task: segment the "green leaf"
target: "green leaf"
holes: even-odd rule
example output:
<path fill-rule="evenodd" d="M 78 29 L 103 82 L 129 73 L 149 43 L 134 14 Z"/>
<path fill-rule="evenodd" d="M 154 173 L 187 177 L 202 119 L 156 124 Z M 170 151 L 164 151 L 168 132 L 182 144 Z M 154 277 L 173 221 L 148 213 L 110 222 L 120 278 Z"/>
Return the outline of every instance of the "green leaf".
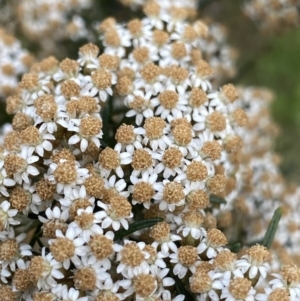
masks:
<path fill-rule="evenodd" d="M 163 221 L 163 218 L 151 218 L 153 219 L 148 219 L 140 221 L 135 222 L 129 225 L 129 227 L 127 230 L 123 229 L 116 231 L 115 234 L 114 241 L 116 241 L 130 234 L 142 229 L 151 227 L 158 223 L 159 222 Z"/>
<path fill-rule="evenodd" d="M 280 207 L 276 209 L 270 222 L 267 230 L 264 237 L 262 245 L 266 247 L 266 248 L 270 248 L 270 247 L 272 243 L 278 226 L 280 219 L 282 215 L 282 211 L 283 211 L 281 207 Z"/>
<path fill-rule="evenodd" d="M 237 242 L 238 243 L 235 243 L 231 245 L 228 246 L 228 248 L 232 251 L 230 252 L 236 253 L 240 250 L 242 246 L 241 243 Z"/>
<path fill-rule="evenodd" d="M 214 204 L 225 204 L 227 203 L 225 199 L 217 196 L 215 195 L 210 195 L 209 198 L 210 202 Z"/>

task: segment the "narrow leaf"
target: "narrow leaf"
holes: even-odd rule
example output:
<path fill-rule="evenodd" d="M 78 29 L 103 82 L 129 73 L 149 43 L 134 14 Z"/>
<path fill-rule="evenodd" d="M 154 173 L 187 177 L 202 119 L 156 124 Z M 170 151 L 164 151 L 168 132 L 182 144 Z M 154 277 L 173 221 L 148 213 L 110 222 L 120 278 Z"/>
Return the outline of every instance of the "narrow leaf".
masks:
<path fill-rule="evenodd" d="M 151 227 L 155 225 L 157 223 L 163 221 L 163 219 L 161 218 L 155 218 L 151 219 L 148 219 L 140 221 L 135 222 L 129 225 L 129 227 L 127 230 L 123 229 L 116 231 L 115 234 L 114 240 L 116 241 L 130 234 L 142 229 Z"/>
<path fill-rule="evenodd" d="M 231 252 L 236 253 L 240 250 L 242 246 L 241 243 L 237 242 L 238 243 L 235 243 L 227 247 L 231 250 Z"/>
<path fill-rule="evenodd" d="M 282 208 L 280 207 L 276 209 L 270 222 L 267 230 L 264 237 L 262 245 L 266 247 L 266 248 L 270 248 L 270 247 L 272 243 L 278 226 L 280 219 L 282 215 Z"/>
<path fill-rule="evenodd" d="M 216 204 L 225 204 L 227 203 L 225 199 L 217 196 L 215 195 L 210 195 L 209 198 L 210 202 Z"/>

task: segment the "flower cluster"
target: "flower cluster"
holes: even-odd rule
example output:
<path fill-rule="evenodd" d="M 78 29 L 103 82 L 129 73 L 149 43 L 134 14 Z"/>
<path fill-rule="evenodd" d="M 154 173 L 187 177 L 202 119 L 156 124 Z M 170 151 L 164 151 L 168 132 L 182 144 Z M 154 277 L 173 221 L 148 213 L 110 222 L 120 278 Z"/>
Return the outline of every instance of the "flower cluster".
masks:
<path fill-rule="evenodd" d="M 279 174 L 263 140 L 265 134 L 272 133 L 267 107 L 261 104 L 266 96 L 251 89 L 240 90 L 230 83 L 216 88 L 212 82 L 214 72 L 221 70 L 203 59 L 202 52 L 214 53 L 205 39 L 208 29 L 200 20 L 188 24 L 186 10 L 158 4 L 152 0 L 144 5 L 145 19 L 135 19 L 122 26 L 111 17 L 98 24 L 102 48 L 90 43 L 80 47 L 77 60 L 67 58 L 59 62 L 55 57 L 51 56 L 33 65 L 29 73 L 23 75 L 15 94 L 7 98 L 7 113 L 13 115 L 12 131 L 6 134 L 0 153 L 0 264 L 1 274 L 0 294 L 7 301 L 23 300 L 28 301 L 106 301 L 110 300 L 167 301 L 198 300 L 247 301 L 300 300 L 300 269 L 294 264 L 284 265 L 269 282 L 271 252 L 259 242 L 243 248 L 240 253 L 234 253 L 229 242 L 237 238 L 241 227 L 251 230 L 250 225 L 243 227 L 245 222 L 274 209 L 271 201 L 255 207 L 268 190 L 266 171 L 275 176 Z M 264 293 L 258 292 L 258 284 L 266 282 Z M 232 210 L 236 210 L 236 223 L 232 217 Z M 282 192 L 280 186 L 272 195 Z M 247 213 L 249 205 L 253 216 Z"/>
<path fill-rule="evenodd" d="M 223 25 L 213 22 L 204 23 L 202 20 L 198 20 L 195 13 L 199 1 L 195 0 L 189 1 L 150 1 L 121 1 L 123 4 L 132 6 L 143 5 L 143 11 L 147 17 L 141 20 L 140 33 L 134 32 L 135 28 L 133 27 L 136 21 L 128 28 L 129 32 L 125 30 L 118 34 L 133 36 L 141 34 L 145 36 L 151 35 L 149 26 L 143 26 L 150 22 L 156 30 L 160 30 L 164 26 L 170 34 L 169 38 L 165 37 L 164 44 L 158 47 L 166 46 L 161 49 L 156 50 L 160 55 L 172 57 L 171 49 L 173 42 L 182 42 L 189 43 L 189 47 L 185 50 L 190 54 L 193 61 L 202 58 L 210 64 L 214 71 L 213 81 L 217 85 L 233 77 L 236 71 L 237 50 L 228 45 L 227 36 L 227 29 Z M 149 46 L 145 40 L 141 36 L 138 46 Z M 193 20 L 193 24 L 186 22 L 186 19 Z M 133 41 L 133 46 L 137 48 L 137 41 Z M 175 57 L 173 61 L 178 60 Z M 168 61 L 163 64 L 168 64 Z"/>
<path fill-rule="evenodd" d="M 33 62 L 33 57 L 26 50 L 22 48 L 20 42 L 14 37 L 9 34 L 2 28 L 0 28 L 0 55 L 1 59 L 0 66 L 0 99 L 3 99 L 8 96 L 14 93 L 17 87 L 19 80 L 19 76 L 24 73 L 28 71 Z"/>
<path fill-rule="evenodd" d="M 298 26 L 299 22 L 299 4 L 300 4 L 298 0 L 285 0 L 281 1 L 265 0 L 252 0 L 245 3 L 244 10 L 245 14 L 251 19 L 259 24 L 262 30 L 266 32 L 276 32 L 281 33 L 287 29 L 292 28 Z"/>
<path fill-rule="evenodd" d="M 17 18 L 22 30 L 26 37 L 39 42 L 43 48 L 48 53 L 55 50 L 56 47 L 55 42 L 66 38 L 76 40 L 87 36 L 88 32 L 85 24 L 85 20 L 80 16 L 80 11 L 88 9 L 92 6 L 93 2 L 92 0 L 82 0 L 74 1 L 70 0 L 62 1 L 54 0 L 50 1 L 40 0 L 25 0 L 19 2 L 19 4 L 15 7 Z"/>

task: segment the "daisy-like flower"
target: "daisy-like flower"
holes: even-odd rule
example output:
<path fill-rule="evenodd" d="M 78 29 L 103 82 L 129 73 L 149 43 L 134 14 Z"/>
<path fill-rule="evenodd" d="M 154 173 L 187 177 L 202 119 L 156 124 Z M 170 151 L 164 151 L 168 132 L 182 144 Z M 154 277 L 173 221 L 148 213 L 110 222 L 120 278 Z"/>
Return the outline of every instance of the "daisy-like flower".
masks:
<path fill-rule="evenodd" d="M 74 227 L 74 230 L 77 235 L 82 238 L 84 242 L 88 242 L 90 240 L 90 236 L 98 234 L 103 234 L 103 228 L 98 225 L 101 221 L 102 216 L 101 211 L 99 212 L 93 213 L 93 208 L 90 206 L 85 209 L 78 209 L 77 214 L 77 215 L 74 220 L 75 221 L 70 224 L 70 226 Z M 71 234 L 74 235 L 72 231 Z"/>
<path fill-rule="evenodd" d="M 110 274 L 106 272 L 106 269 L 102 267 L 101 263 L 97 262 L 93 256 L 82 256 L 80 264 L 76 265 L 74 271 L 74 277 L 73 279 L 76 290 L 77 289 L 85 291 L 91 291 L 97 288 L 102 287 L 103 282 L 111 278 Z"/>
<path fill-rule="evenodd" d="M 104 179 L 105 181 L 105 189 L 106 189 L 104 198 L 105 198 L 107 194 L 108 199 L 109 198 L 113 195 L 117 195 L 128 198 L 130 194 L 130 192 L 126 190 L 124 190 L 127 186 L 126 181 L 125 183 L 124 179 L 120 179 L 117 181 L 116 182 L 117 178 L 116 175 L 112 175 L 110 178 L 106 179 Z"/>
<path fill-rule="evenodd" d="M 111 55 L 115 55 L 119 57 L 124 57 L 126 52 L 126 48 L 131 46 L 130 37 L 129 32 L 122 26 L 118 25 L 114 25 L 113 27 L 106 31 L 102 37 L 101 38 L 103 41 L 104 48 L 104 52 Z"/>
<path fill-rule="evenodd" d="M 69 138 L 68 143 L 68 144 L 72 145 L 76 144 L 80 142 L 80 148 L 81 152 L 85 152 L 90 142 L 94 143 L 96 147 L 100 148 L 100 138 L 101 140 L 103 134 L 102 129 L 102 121 L 98 118 L 94 116 L 87 116 L 81 119 L 78 119 L 79 122 L 77 124 L 73 124 L 68 127 L 68 131 L 72 132 L 76 132 L 76 134 L 75 134 Z"/>
<path fill-rule="evenodd" d="M 151 117 L 146 119 L 143 128 L 137 128 L 136 131 L 137 134 L 144 136 L 144 138 L 141 137 L 140 139 L 144 145 L 148 145 L 148 142 L 153 151 L 157 151 L 157 149 L 163 150 L 168 146 L 172 144 L 171 140 L 168 138 L 167 133 L 168 133 L 167 124 L 162 118 L 158 117 Z"/>
<path fill-rule="evenodd" d="M 213 70 L 208 63 L 203 60 L 199 60 L 201 61 L 198 61 L 196 67 L 195 67 L 191 76 L 191 79 L 192 87 L 201 87 L 203 91 L 207 91 L 211 89 L 211 84 L 209 80 L 213 73 Z"/>
<path fill-rule="evenodd" d="M 66 58 L 59 64 L 59 68 L 57 72 L 54 74 L 53 75 L 53 79 L 57 82 L 59 82 L 65 80 L 70 80 L 70 79 L 76 82 L 78 82 L 78 78 L 80 69 L 80 66 L 78 62 L 74 60 L 67 58 Z"/>
<path fill-rule="evenodd" d="M 241 270 L 237 267 L 237 256 L 236 254 L 231 252 L 230 250 L 225 249 L 218 253 L 214 259 L 215 270 L 215 274 L 218 279 L 226 286 L 228 286 L 231 279 L 235 277 L 238 277 L 243 278 L 243 274 Z"/>
<path fill-rule="evenodd" d="M 187 48 L 185 44 L 181 42 L 178 41 L 171 44 L 169 44 L 162 48 L 159 52 L 161 56 L 160 62 L 159 63 L 161 67 L 166 67 L 172 65 L 186 66 L 190 59 L 188 55 Z"/>
<path fill-rule="evenodd" d="M 271 274 L 276 278 L 269 282 L 273 290 L 274 290 L 278 288 L 283 288 L 289 291 L 289 294 L 292 300 L 296 300 L 300 298 L 300 269 L 297 265 L 289 264 L 291 265 L 287 265 L 283 266 L 279 274 L 277 273 Z"/>
<path fill-rule="evenodd" d="M 29 176 L 37 176 L 39 173 L 39 171 L 33 164 L 39 160 L 39 156 L 33 156 L 29 153 L 27 148 L 22 148 L 21 153 L 19 154 L 12 154 L 12 153 L 7 155 L 4 160 L 4 167 L 6 171 L 8 176 L 13 176 L 14 180 L 19 184 L 22 184 L 23 181 L 29 185 L 30 181 Z"/>
<path fill-rule="evenodd" d="M 100 234 L 93 235 L 90 239 L 88 243 L 90 250 L 92 254 L 89 258 L 89 263 L 92 263 L 92 261 L 99 263 L 106 270 L 110 270 L 111 268 L 111 260 L 113 259 L 115 252 L 119 250 L 119 246 L 118 244 L 114 244 L 113 240 L 114 238 L 114 233 L 111 231 L 107 231 L 104 235 Z"/>
<path fill-rule="evenodd" d="M 246 255 L 242 256 L 240 260 L 237 261 L 237 267 L 241 268 L 244 274 L 247 272 L 249 276 L 249 279 L 253 279 L 256 277 L 260 277 L 264 278 L 266 277 L 268 272 L 269 272 L 270 267 L 268 262 L 270 261 L 271 257 L 269 250 L 264 247 L 259 245 L 255 245 L 246 251 Z"/>
<path fill-rule="evenodd" d="M 139 179 L 133 175 L 130 178 L 130 180 L 133 185 L 134 186 L 129 186 L 128 190 L 132 195 L 132 204 L 134 205 L 139 204 L 143 204 L 143 206 L 147 209 L 149 209 L 151 204 L 151 200 L 155 194 L 155 190 L 153 186 L 157 179 L 157 174 L 152 174 L 151 176 L 147 174 L 143 174 L 141 179 Z"/>
<path fill-rule="evenodd" d="M 23 91 L 25 98 L 29 98 L 32 100 L 34 100 L 40 96 L 44 95 L 45 94 L 50 94 L 49 83 L 49 79 L 45 79 L 42 75 L 34 73 L 28 73 L 23 75 L 21 82 L 20 81 L 19 86 Z"/>
<path fill-rule="evenodd" d="M 83 88 L 81 92 L 83 96 L 84 95 L 87 95 L 93 97 L 97 95 L 98 95 L 99 99 L 104 102 L 107 100 L 108 96 L 113 94 L 112 87 L 114 85 L 117 83 L 116 75 L 113 73 L 105 69 L 99 69 L 92 72 L 91 76 L 87 75 L 83 79 L 85 83 Z"/>
<path fill-rule="evenodd" d="M 192 273 L 195 273 L 197 264 L 198 264 L 200 260 L 199 256 L 199 252 L 196 247 L 190 246 L 181 246 L 181 247 L 177 249 L 176 253 L 173 253 L 169 255 L 170 259 L 170 262 L 175 263 L 175 265 L 173 269 L 174 275 L 178 275 L 179 279 L 182 279 L 186 274 L 189 269 Z"/>
<path fill-rule="evenodd" d="M 20 132 L 22 133 L 21 134 L 22 144 L 28 147 L 28 154 L 33 154 L 31 153 L 35 152 L 41 157 L 45 156 L 44 155 L 44 151 L 51 151 L 53 147 L 50 141 L 47 140 L 55 140 L 55 137 L 51 134 L 47 133 L 46 130 L 42 131 L 34 126 L 30 126 Z"/>
<path fill-rule="evenodd" d="M 70 194 L 72 189 L 78 185 L 82 185 L 88 175 L 88 169 L 82 168 L 78 161 L 72 160 L 60 159 L 58 163 L 50 163 L 50 165 L 46 177 L 49 181 L 56 184 L 57 193 L 62 193 L 62 192 L 66 195 Z"/>
<path fill-rule="evenodd" d="M 165 77 L 162 73 L 162 71 L 160 67 L 151 62 L 149 63 L 148 63 L 140 70 L 139 75 L 135 81 L 135 88 L 138 89 L 144 89 L 146 93 L 150 93 L 150 95 L 156 95 L 164 90 L 163 79 L 164 81 Z"/>
<path fill-rule="evenodd" d="M 147 44 L 150 39 L 152 34 L 151 27 L 150 25 L 145 23 L 145 20 L 134 19 L 127 24 L 127 28 L 128 28 L 132 45 L 136 48 L 141 45 L 143 45 Z"/>
<path fill-rule="evenodd" d="M 125 105 L 131 109 L 126 112 L 126 117 L 131 117 L 136 116 L 135 121 L 137 125 L 141 125 L 142 122 L 144 118 L 149 118 L 154 116 L 153 107 L 150 100 L 152 93 L 151 92 L 145 93 L 140 90 L 136 89 L 133 94 L 127 96 L 124 101 Z"/>
<path fill-rule="evenodd" d="M 132 166 L 134 170 L 133 169 L 132 175 L 136 176 L 137 177 L 141 174 L 149 174 L 149 175 L 153 173 L 153 166 L 155 166 L 156 161 L 155 163 L 153 152 L 147 148 L 139 148 L 134 151 L 132 158 L 131 166 Z"/>
<path fill-rule="evenodd" d="M 167 179 L 171 176 L 179 175 L 184 171 L 182 170 L 183 164 L 183 156 L 181 152 L 177 147 L 171 146 L 166 150 L 162 153 L 154 153 L 154 158 L 160 161 L 155 167 L 155 172 L 159 174 L 159 173 L 163 172 L 163 176 L 166 180 Z"/>
<path fill-rule="evenodd" d="M 196 122 L 192 129 L 195 131 L 202 131 L 206 128 L 212 133 L 215 135 L 223 137 L 226 129 L 227 123 L 226 115 L 222 114 L 222 113 L 215 110 L 211 107 L 205 108 L 207 107 L 202 107 L 199 109 L 200 113 L 201 114 L 195 115 L 193 117 L 195 122 Z"/>
<path fill-rule="evenodd" d="M 189 235 L 196 240 L 201 239 L 206 236 L 206 230 L 202 227 L 201 227 L 204 221 L 203 215 L 200 213 L 196 211 L 189 211 L 182 214 L 182 220 L 183 224 L 177 229 L 177 233 L 182 233 L 182 236 L 185 237 L 189 236 Z"/>
<path fill-rule="evenodd" d="M 221 298 L 224 298 L 225 301 L 253 301 L 255 300 L 255 296 L 254 296 L 256 292 L 252 287 L 251 281 L 246 278 L 244 278 L 236 277 L 230 281 L 229 286 L 222 289 Z"/>
<path fill-rule="evenodd" d="M 199 253 L 200 254 L 204 253 L 210 259 L 215 257 L 223 248 L 228 242 L 226 236 L 219 230 L 215 228 L 213 228 L 207 232 L 206 238 L 203 238 L 197 248 Z"/>
<path fill-rule="evenodd" d="M 158 202 L 159 204 L 159 209 L 162 210 L 167 210 L 171 211 L 171 212 L 175 210 L 176 206 L 181 206 L 185 204 L 185 199 L 184 188 L 181 184 L 180 182 L 174 181 L 172 182 L 168 180 L 165 180 L 161 183 L 156 183 L 155 182 L 154 187 L 157 192 L 153 197 L 157 204 Z"/>
<path fill-rule="evenodd" d="M 213 301 L 220 301 L 219 292 L 222 290 L 224 286 L 217 278 L 217 276 L 214 270 L 212 270 L 212 265 L 207 262 L 201 262 L 196 268 L 195 272 L 189 280 L 189 284 L 190 288 L 193 293 L 197 293 L 197 301 L 203 301 L 209 298 Z"/>
<path fill-rule="evenodd" d="M 68 123 L 65 118 L 68 118 L 68 114 L 65 111 L 65 105 L 58 104 L 54 96 L 46 94 L 36 99 L 34 103 L 35 113 L 34 119 L 35 121 L 34 125 L 40 125 L 39 130 L 41 132 L 47 131 L 50 135 L 57 131 L 59 125 L 65 128 L 68 128 Z"/>
<path fill-rule="evenodd" d="M 208 98 L 210 99 L 210 104 L 211 106 L 215 106 L 217 110 L 221 110 L 223 111 L 227 109 L 227 105 L 232 103 L 236 101 L 237 100 L 239 96 L 237 91 L 235 87 L 231 84 L 228 84 L 221 87 L 219 92 L 213 92 L 208 94 Z"/>
<path fill-rule="evenodd" d="M 150 257 L 149 253 L 144 251 L 145 247 L 145 242 L 140 242 L 136 243 L 125 239 L 124 246 L 120 246 L 117 255 L 117 259 L 120 263 L 117 267 L 117 273 L 121 273 L 125 278 L 132 278 L 142 273 L 149 274 L 149 265 L 146 260 Z"/>
<path fill-rule="evenodd" d="M 8 197 L 9 196 L 9 192 L 8 194 L 6 186 L 9 187 L 10 187 L 14 186 L 16 182 L 12 179 L 8 177 L 6 172 L 4 168 L 1 168 L 0 171 L 0 193 L 4 196 Z"/>
<path fill-rule="evenodd" d="M 89 249 L 87 246 L 83 246 L 85 242 L 83 238 L 77 237 L 79 231 L 76 231 L 76 229 L 70 225 L 67 230 L 65 236 L 61 230 L 56 230 L 56 239 L 49 240 L 50 251 L 53 256 L 57 261 L 62 263 L 64 268 L 67 270 L 69 269 L 71 261 L 76 265 L 80 264 L 80 260 L 78 256 L 84 256 L 88 253 Z"/>
<path fill-rule="evenodd" d="M 166 67 L 170 69 L 167 69 L 168 77 L 165 85 L 167 91 L 172 90 L 170 91 L 176 92 L 182 97 L 186 94 L 186 92 L 191 85 L 191 82 L 189 77 L 188 70 L 185 68 L 174 65 L 173 65 L 169 67 Z M 165 98 L 166 102 L 161 102 L 166 104 L 167 105 L 174 104 L 172 105 L 177 104 L 176 98 Z M 184 108 L 184 112 L 186 110 L 185 107 L 182 107 L 183 102 L 186 103 L 186 99 L 182 98 L 182 100 L 178 108 Z M 160 92 L 162 91 L 157 91 Z"/>
<path fill-rule="evenodd" d="M 130 296 L 131 295 L 135 292 L 135 300 L 138 301 L 142 301 L 153 300 L 156 296 L 155 291 L 156 293 L 157 287 L 157 280 L 152 274 L 144 273 L 140 273 L 133 278 L 124 280 L 122 280 L 118 283 L 124 288 L 127 289 L 124 293 L 124 295 Z"/>
<path fill-rule="evenodd" d="M 10 201 L 14 208 L 15 208 L 20 212 L 27 216 L 29 211 L 33 212 L 34 214 L 38 214 L 40 208 L 39 208 L 42 203 L 42 201 L 38 194 L 36 192 L 35 186 L 30 184 L 25 183 L 21 186 L 16 186 L 11 192 L 10 197 Z"/>
<path fill-rule="evenodd" d="M 155 240 L 153 241 L 152 245 L 156 250 L 159 245 L 161 249 L 161 255 L 162 257 L 170 255 L 168 254 L 171 249 L 174 253 L 177 252 L 177 247 L 175 243 L 175 242 L 180 240 L 182 239 L 180 236 L 173 234 L 170 233 L 170 226 L 168 223 L 164 222 L 160 222 L 155 225 L 155 226 L 151 227 L 149 235 L 151 237 Z"/>
<path fill-rule="evenodd" d="M 119 152 L 124 151 L 133 154 L 134 150 L 138 148 L 142 148 L 141 139 L 136 133 L 136 129 L 131 125 L 123 124 L 117 129 L 115 137 L 116 141 L 117 139 L 117 143 L 113 149 Z"/>
<path fill-rule="evenodd" d="M 263 294 L 258 294 L 255 296 L 256 300 L 261 301 L 276 300 L 285 300 L 283 301 L 291 300 L 289 295 L 289 291 L 287 289 L 283 288 L 279 288 L 273 289 L 269 288 L 265 288 L 265 293 Z M 292 300 L 297 300 L 295 299 L 294 299 Z"/>
<path fill-rule="evenodd" d="M 112 170 L 114 170 L 118 176 L 119 178 L 123 178 L 124 174 L 123 170 L 121 166 L 126 165 L 132 162 L 132 154 L 127 152 L 121 152 L 108 147 L 107 147 L 100 153 L 99 158 L 99 166 L 100 164 L 102 174 L 107 178 L 110 174 Z"/>
<path fill-rule="evenodd" d="M 127 230 L 129 226 L 128 223 L 128 219 L 133 218 L 132 207 L 126 198 L 121 196 L 116 195 L 111 197 L 109 204 L 105 204 L 100 201 L 97 202 L 98 206 L 102 208 L 102 211 L 97 212 L 97 216 L 102 220 L 101 226 L 105 229 L 112 226 L 115 231 L 119 229 L 121 225 Z"/>
<path fill-rule="evenodd" d="M 23 257 L 30 256 L 32 255 L 31 246 L 27 244 L 21 242 L 26 238 L 26 234 L 22 233 L 15 237 L 15 233 L 12 227 L 8 232 L 5 240 L 1 239 L 0 252 L 0 262 L 2 266 L 2 269 L 10 268 L 10 271 L 15 271 L 17 266 L 20 270 L 21 269 L 25 268 L 25 263 Z"/>
<path fill-rule="evenodd" d="M 47 290 L 57 285 L 56 279 L 60 279 L 64 278 L 64 274 L 58 270 L 62 267 L 62 264 L 57 262 L 53 257 L 51 253 L 46 254 L 45 248 L 43 247 L 41 256 L 36 256 L 32 258 L 28 270 L 29 276 L 31 280 L 39 289 L 43 289 Z"/>
<path fill-rule="evenodd" d="M 7 201 L 5 199 L 0 205 L 0 231 L 7 230 L 10 228 L 10 225 L 18 225 L 21 223 L 18 221 L 13 218 L 17 215 L 18 211 L 17 209 L 10 209 L 11 204 Z"/>
<path fill-rule="evenodd" d="M 79 49 L 78 55 L 79 57 L 77 61 L 80 65 L 81 66 L 87 65 L 89 67 L 90 64 L 97 64 L 99 51 L 99 47 L 91 43 L 87 43 L 89 44 L 86 44 L 80 48 Z"/>
<path fill-rule="evenodd" d="M 72 189 L 71 190 L 69 194 L 64 196 L 64 198 L 59 198 L 57 199 L 63 207 L 63 212 L 68 212 L 71 206 L 76 203 L 77 200 L 87 200 L 87 201 L 93 209 L 94 207 L 95 198 L 93 197 L 91 197 L 87 194 L 86 189 L 84 185 L 83 185 L 79 187 L 77 186 Z M 56 208 L 55 206 L 54 210 Z M 57 211 L 56 215 L 58 213 Z M 47 210 L 46 213 L 47 215 Z"/>

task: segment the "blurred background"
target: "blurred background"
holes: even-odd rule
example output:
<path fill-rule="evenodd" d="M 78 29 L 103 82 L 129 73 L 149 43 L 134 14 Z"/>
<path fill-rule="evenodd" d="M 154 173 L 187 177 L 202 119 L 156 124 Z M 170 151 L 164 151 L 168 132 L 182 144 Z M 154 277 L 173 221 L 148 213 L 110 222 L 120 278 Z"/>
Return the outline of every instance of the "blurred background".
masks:
<path fill-rule="evenodd" d="M 224 80 L 236 85 L 261 86 L 269 88 L 274 94 L 274 100 L 272 106 L 273 118 L 280 128 L 274 149 L 281 157 L 280 167 L 284 176 L 293 182 L 300 183 L 300 56 L 300 31 L 297 25 L 298 17 L 293 9 L 297 9 L 296 1 L 290 1 L 289 14 L 284 21 L 276 19 L 276 14 L 271 15 L 267 26 L 262 24 L 261 19 L 250 18 L 245 5 L 251 4 L 255 9 L 262 10 L 254 1 L 224 0 L 200 0 L 197 15 L 206 22 L 216 22 L 222 24 L 222 28 L 227 35 L 227 43 L 235 49 L 237 61 L 236 66 L 236 73 L 232 78 Z M 50 55 L 54 55 L 57 59 L 70 58 L 76 58 L 79 47 L 88 42 L 97 42 L 98 37 L 95 29 L 97 23 L 112 15 L 120 22 L 144 16 L 138 4 L 144 1 L 116 0 L 79 0 L 57 1 L 27 0 L 18 1 L 10 0 L 5 1 L 0 0 L 0 36 L 3 40 L 3 30 L 6 38 L 11 35 L 20 42 L 19 48 L 32 55 L 34 61 L 40 60 Z M 5 100 L 9 93 L 0 93 L 0 126 L 11 120 L 5 111 Z M 0 49 L 0 62 L 2 70 L 4 64 L 1 60 L 4 51 L 2 46 Z M 278 1 L 272 1 L 274 8 L 278 10 Z M 19 80 L 25 70 L 21 69 L 17 76 Z M 134 11 L 125 5 L 134 5 Z M 0 81 L 4 82 L 0 73 Z M 266 16 L 262 17 L 266 20 Z"/>

